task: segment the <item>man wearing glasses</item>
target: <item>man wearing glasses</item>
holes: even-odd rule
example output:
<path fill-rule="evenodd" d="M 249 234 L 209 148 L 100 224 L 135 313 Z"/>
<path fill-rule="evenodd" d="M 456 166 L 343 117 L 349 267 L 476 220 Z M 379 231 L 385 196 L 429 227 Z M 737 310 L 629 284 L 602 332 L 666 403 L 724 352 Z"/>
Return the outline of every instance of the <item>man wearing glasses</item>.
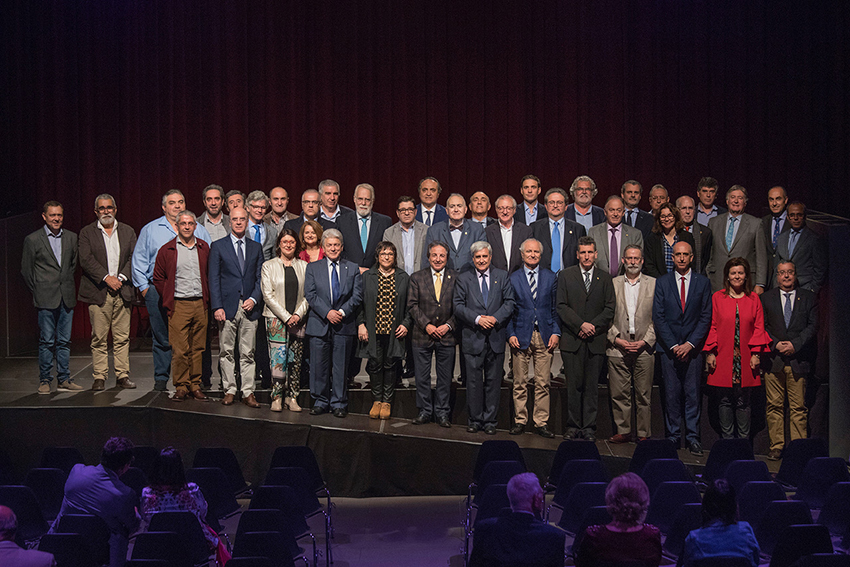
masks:
<path fill-rule="evenodd" d="M 315 189 L 309 188 L 302 193 L 301 201 L 302 205 L 302 214 L 285 222 L 283 226 L 292 230 L 298 234 L 302 226 L 306 220 L 313 220 L 319 223 L 325 231 L 330 228 L 336 228 L 336 224 L 319 216 L 320 202 L 319 192 Z"/>
<path fill-rule="evenodd" d="M 576 222 L 584 226 L 586 233 L 592 227 L 605 221 L 605 215 L 602 208 L 592 204 L 592 200 L 598 194 L 598 189 L 594 181 L 589 176 L 579 176 L 573 182 L 570 189 L 570 193 L 575 203 L 568 205 L 565 215 L 566 219 L 572 221 Z"/>
<path fill-rule="evenodd" d="M 344 258 L 359 265 L 361 275 L 376 263 L 376 253 L 377 247 L 385 232 L 392 224 L 390 217 L 373 211 L 373 206 L 375 199 L 375 191 L 373 185 L 366 183 L 362 183 L 356 186 L 354 193 L 355 215 L 346 215 L 340 214 L 337 218 L 338 227 L 348 245 L 344 249 L 343 254 Z"/>

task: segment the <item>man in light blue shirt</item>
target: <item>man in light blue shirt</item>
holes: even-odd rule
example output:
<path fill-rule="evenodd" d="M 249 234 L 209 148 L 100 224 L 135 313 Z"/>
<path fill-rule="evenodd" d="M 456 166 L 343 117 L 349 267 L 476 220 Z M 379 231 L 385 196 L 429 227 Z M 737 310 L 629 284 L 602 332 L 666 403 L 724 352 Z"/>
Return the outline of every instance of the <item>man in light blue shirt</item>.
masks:
<path fill-rule="evenodd" d="M 143 296 L 148 311 L 153 339 L 153 351 L 155 380 L 154 391 L 166 391 L 171 369 L 171 351 L 168 335 L 168 323 L 159 294 L 152 284 L 152 277 L 157 253 L 162 246 L 177 237 L 176 219 L 178 214 L 186 209 L 184 195 L 178 189 L 171 189 L 162 198 L 163 216 L 145 225 L 140 232 L 132 258 L 133 282 Z M 198 224 L 193 235 L 210 244 L 211 238 L 208 232 L 202 225 Z"/>
<path fill-rule="evenodd" d="M 583 175 L 576 178 L 573 182 L 570 189 L 570 193 L 575 203 L 568 205 L 565 215 L 565 219 L 579 223 L 584 227 L 586 233 L 592 227 L 605 221 L 605 216 L 602 208 L 592 204 L 592 201 L 598 193 L 598 189 L 594 181 L 588 176 Z"/>
<path fill-rule="evenodd" d="M 718 215 L 726 212 L 725 208 L 717 206 L 715 202 L 719 185 L 718 181 L 711 177 L 704 177 L 699 180 L 697 194 L 699 203 L 697 209 L 697 214 L 696 219 L 698 223 L 707 227 L 710 220 Z"/>

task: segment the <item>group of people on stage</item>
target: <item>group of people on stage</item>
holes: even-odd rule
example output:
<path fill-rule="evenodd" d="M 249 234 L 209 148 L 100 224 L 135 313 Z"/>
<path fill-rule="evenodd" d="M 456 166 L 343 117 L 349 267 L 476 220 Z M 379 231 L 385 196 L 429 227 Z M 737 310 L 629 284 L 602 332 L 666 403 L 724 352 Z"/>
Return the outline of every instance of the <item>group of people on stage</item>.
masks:
<path fill-rule="evenodd" d="M 93 389 L 104 389 L 108 371 L 107 335 L 112 330 L 117 385 L 131 389 L 128 356 L 130 305 L 138 290 L 147 306 L 152 332 L 156 390 L 165 390 L 170 376 L 176 389 L 173 400 L 206 399 L 212 373 L 209 336 L 218 328 L 223 403 L 260 407 L 253 393 L 258 384 L 272 388 L 272 410 L 302 411 L 297 402 L 303 365 L 309 376 L 313 415 L 331 412 L 339 418 L 347 415 L 349 384 L 365 358 L 373 396 L 370 417 L 388 419 L 400 366 L 416 378 L 418 425 L 432 421 L 450 428 L 449 395 L 457 349 L 468 400 L 468 432 L 495 433 L 505 353 L 510 350 L 515 418 L 510 433 L 521 434 L 528 428 L 529 366 L 534 367 L 533 431 L 546 438 L 555 436 L 548 425 L 552 354 L 560 349 L 567 392 L 565 437 L 596 440 L 597 384 L 607 371 L 616 429 L 612 443 L 650 438 L 650 394 L 656 363 L 662 377 L 666 437 L 700 455 L 700 390 L 704 372 L 715 394 L 723 437 L 750 435 L 749 398 L 764 376 L 771 458 L 779 458 L 784 444 L 784 402 L 789 399 L 792 438 L 806 436 L 805 381 L 813 369 L 817 320 L 816 296 L 826 277 L 826 253 L 821 239 L 807 226 L 805 205 L 790 201 L 783 186 L 768 191 L 769 214 L 760 219 L 745 213 L 747 189 L 735 184 L 726 193 L 726 210 L 715 204 L 719 183 L 708 176 L 699 181 L 696 198 L 683 194 L 673 203 L 662 184 L 649 191 L 650 211 L 639 210 L 643 186 L 630 179 L 600 207 L 592 203 L 599 190 L 591 177 L 577 176 L 568 191 L 555 187 L 542 194 L 540 180 L 529 174 L 520 181 L 521 204 L 507 193 L 495 199 L 495 219 L 487 193 L 477 191 L 468 199 L 455 192 L 439 205 L 440 183 L 432 176 L 419 181 L 418 200 L 404 195 L 396 201 L 397 222 L 373 210 L 376 189 L 366 183 L 355 186 L 352 210 L 340 204 L 340 185 L 329 178 L 301 194 L 302 214 L 288 213 L 289 195 L 283 187 L 247 194 L 210 184 L 203 192 L 204 213 L 198 217 L 187 210 L 183 193 L 171 189 L 162 198 L 163 216 L 145 225 L 139 233 L 117 219 L 117 202 L 107 193 L 95 198 L 95 220 L 77 235 L 63 228 L 63 205 L 51 200 L 43 208 L 44 227 L 25 238 L 22 272 L 39 312 L 40 393 L 49 394 L 55 358 L 60 390 L 80 390 L 67 371 L 72 312 L 77 299 L 88 304 L 92 325 Z M 73 282 L 77 262 L 83 269 L 78 296 Z M 437 386 L 431 387 L 432 357 Z M 633 396 L 636 428 L 632 429 Z"/>

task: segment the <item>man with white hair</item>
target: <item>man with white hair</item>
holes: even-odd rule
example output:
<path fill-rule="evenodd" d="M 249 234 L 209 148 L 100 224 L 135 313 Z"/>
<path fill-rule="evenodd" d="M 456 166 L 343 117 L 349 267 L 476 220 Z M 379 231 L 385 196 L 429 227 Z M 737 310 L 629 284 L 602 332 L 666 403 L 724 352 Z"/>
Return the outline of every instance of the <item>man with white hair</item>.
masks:
<path fill-rule="evenodd" d="M 345 259 L 359 265 L 361 274 L 377 263 L 375 255 L 378 243 L 382 241 L 385 232 L 392 224 L 390 217 L 373 211 L 373 207 L 375 200 L 375 191 L 373 186 L 367 183 L 362 183 L 356 186 L 354 193 L 355 215 L 341 215 L 338 219 L 338 228 L 348 245 L 344 247 L 343 255 Z"/>
<path fill-rule="evenodd" d="M 15 542 L 18 523 L 14 512 L 8 507 L 0 505 L 0 564 L 8 566 L 21 567 L 55 567 L 56 563 L 53 555 L 42 551 L 21 549 Z"/>
<path fill-rule="evenodd" d="M 592 204 L 592 201 L 598 193 L 598 189 L 594 181 L 588 176 L 583 175 L 577 177 L 573 182 L 570 188 L 570 193 L 574 202 L 567 207 L 565 215 L 566 219 L 581 224 L 585 229 L 585 231 L 589 231 L 591 227 L 599 224 L 605 221 L 605 216 L 602 208 Z"/>

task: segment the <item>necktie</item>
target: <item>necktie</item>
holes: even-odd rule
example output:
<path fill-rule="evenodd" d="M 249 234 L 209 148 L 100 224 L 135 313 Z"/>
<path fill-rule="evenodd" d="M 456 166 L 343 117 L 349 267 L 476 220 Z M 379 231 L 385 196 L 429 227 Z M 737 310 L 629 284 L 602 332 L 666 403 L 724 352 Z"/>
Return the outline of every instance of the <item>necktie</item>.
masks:
<path fill-rule="evenodd" d="M 616 235 L 617 229 L 615 228 L 609 229 L 611 233 L 609 253 L 610 261 L 609 270 L 611 275 L 614 276 L 619 272 L 619 250 L 618 241 Z"/>
<path fill-rule="evenodd" d="M 632 210 L 628 210 L 627 213 L 627 222 L 630 226 L 634 226 L 634 224 L 632 216 L 633 212 Z"/>
<path fill-rule="evenodd" d="M 729 218 L 729 222 L 726 235 L 726 242 L 727 250 L 731 249 L 734 237 L 734 228 L 737 218 L 730 216 Z"/>
<path fill-rule="evenodd" d="M 242 246 L 243 246 L 243 242 L 240 238 L 237 242 L 237 256 L 240 272 L 244 274 L 245 266 L 245 259 L 244 252 Z"/>
<path fill-rule="evenodd" d="M 529 274 L 529 283 L 531 294 L 532 300 L 536 302 L 537 296 L 537 286 L 535 276 L 535 274 L 532 270 Z"/>
<path fill-rule="evenodd" d="M 775 251 L 777 245 L 778 239 L 781 229 L 781 225 L 780 218 L 776 217 L 774 220 L 774 229 L 772 239 L 772 246 Z"/>
<path fill-rule="evenodd" d="M 561 237 L 559 227 L 560 221 L 556 221 L 554 225 L 551 238 L 552 242 L 552 250 L 551 270 L 556 273 L 560 272 L 561 266 Z"/>
<path fill-rule="evenodd" d="M 260 226 L 258 224 L 253 227 L 255 231 L 254 238 L 253 238 L 255 242 L 260 243 L 261 243 Z"/>
<path fill-rule="evenodd" d="M 367 223 L 368 218 L 362 218 L 361 216 L 360 220 L 362 224 L 360 232 L 360 238 L 363 251 L 365 252 L 366 250 L 368 238 Z"/>
<path fill-rule="evenodd" d="M 436 272 L 435 275 L 436 279 L 434 285 L 436 300 L 437 298 L 438 302 L 441 294 L 441 276 L 440 272 Z"/>
<path fill-rule="evenodd" d="M 785 297 L 784 316 L 786 330 L 790 325 L 792 314 L 792 308 L 791 293 L 784 293 Z"/>
<path fill-rule="evenodd" d="M 589 293 L 590 285 L 590 271 L 586 271 L 588 272 L 584 272 L 584 282 L 585 288 L 587 293 Z"/>
<path fill-rule="evenodd" d="M 482 284 L 481 289 L 485 305 L 486 305 L 488 301 L 489 291 L 487 280 L 487 274 L 481 273 L 480 275 L 482 280 Z"/>
<path fill-rule="evenodd" d="M 788 250 L 789 258 L 793 256 L 793 253 L 800 234 L 800 230 L 792 230 L 789 239 Z"/>
<path fill-rule="evenodd" d="M 338 267 L 336 262 L 332 262 L 331 290 L 332 294 L 332 302 L 335 306 L 339 297 L 340 289 L 339 290 L 340 285 L 338 272 L 336 267 Z"/>
<path fill-rule="evenodd" d="M 686 298 L 685 277 L 681 275 L 680 297 L 682 308 L 683 314 L 685 310 Z"/>
<path fill-rule="evenodd" d="M 426 211 L 427 218 L 425 224 L 430 227 L 432 225 L 432 221 L 431 217 L 432 211 Z"/>

